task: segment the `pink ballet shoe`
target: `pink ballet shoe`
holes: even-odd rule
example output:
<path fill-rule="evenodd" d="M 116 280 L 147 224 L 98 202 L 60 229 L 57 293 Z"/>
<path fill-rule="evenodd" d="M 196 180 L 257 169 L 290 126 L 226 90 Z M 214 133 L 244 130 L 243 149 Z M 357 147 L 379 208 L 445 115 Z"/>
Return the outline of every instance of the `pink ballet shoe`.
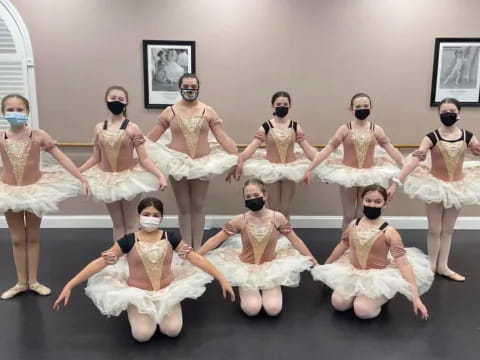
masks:
<path fill-rule="evenodd" d="M 29 290 L 33 291 L 39 295 L 46 296 L 51 294 L 51 289 L 37 282 L 28 285 Z"/>
<path fill-rule="evenodd" d="M 437 272 L 437 274 L 441 276 L 449 279 L 455 281 L 459 282 L 463 282 L 467 279 L 465 277 L 457 273 L 452 271 L 451 273 L 446 274 L 442 274 Z"/>
<path fill-rule="evenodd" d="M 16 285 L 2 293 L 1 298 L 3 300 L 7 300 L 11 298 L 12 298 L 20 293 L 24 292 L 28 290 L 28 287 L 25 285 L 16 284 Z"/>

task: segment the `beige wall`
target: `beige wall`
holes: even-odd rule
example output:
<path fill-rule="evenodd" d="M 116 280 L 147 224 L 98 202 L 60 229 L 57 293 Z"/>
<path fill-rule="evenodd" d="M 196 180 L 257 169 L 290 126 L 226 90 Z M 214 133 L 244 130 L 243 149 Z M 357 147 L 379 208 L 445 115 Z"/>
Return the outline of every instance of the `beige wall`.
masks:
<path fill-rule="evenodd" d="M 90 141 L 94 123 L 104 120 L 107 113 L 103 101 L 104 88 L 112 84 L 121 84 L 129 88 L 131 99 L 130 118 L 147 131 L 154 123 L 159 111 L 143 109 L 142 39 L 195 40 L 197 45 L 197 71 L 202 80 L 202 100 L 214 106 L 225 122 L 225 127 L 238 143 L 249 142 L 259 124 L 268 118 L 271 112 L 269 101 L 272 92 L 281 89 L 289 90 L 293 97 L 292 117 L 300 122 L 313 142 L 325 143 L 338 125 L 352 119 L 347 110 L 348 101 L 353 92 L 366 91 L 374 98 L 374 120 L 384 127 L 394 143 L 417 143 L 425 133 L 438 125 L 435 109 L 429 107 L 434 37 L 479 37 L 478 17 L 480 6 L 479 0 L 310 0 L 63 0 L 12 0 L 29 28 L 34 50 L 40 119 L 40 126 L 61 141 Z M 308 187 L 300 186 L 294 202 L 293 214 L 340 215 L 337 186 L 317 183 Z M 238 184 L 230 185 L 217 178 L 212 184 L 208 199 L 207 212 L 211 214 L 232 214 L 242 210 Z M 69 200 L 62 205 L 62 214 L 105 214 L 103 206 L 86 200 Z M 387 211 L 391 215 L 424 215 L 422 203 L 400 195 Z M 478 133 L 478 109 L 464 109 L 461 126 Z M 88 156 L 88 150 L 67 150 L 78 164 Z M 176 212 L 171 190 L 161 196 L 167 203 L 168 213 Z M 478 210 L 472 208 L 463 210 L 463 215 L 478 215 Z"/>

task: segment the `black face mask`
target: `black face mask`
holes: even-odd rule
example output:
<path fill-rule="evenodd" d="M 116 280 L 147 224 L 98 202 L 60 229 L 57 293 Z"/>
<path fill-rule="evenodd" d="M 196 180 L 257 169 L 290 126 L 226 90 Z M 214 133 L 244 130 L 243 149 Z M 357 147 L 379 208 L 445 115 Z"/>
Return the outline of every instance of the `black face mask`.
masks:
<path fill-rule="evenodd" d="M 458 119 L 458 115 L 457 113 L 447 112 L 448 113 L 444 113 L 440 114 L 440 119 L 443 124 L 448 127 L 453 125 Z"/>
<path fill-rule="evenodd" d="M 360 120 L 363 120 L 367 118 L 370 114 L 370 109 L 356 109 L 355 112 L 355 117 Z"/>
<path fill-rule="evenodd" d="M 288 113 L 289 109 L 289 107 L 283 106 L 278 106 L 280 107 L 275 107 L 275 112 L 272 114 L 281 118 L 285 117 Z"/>
<path fill-rule="evenodd" d="M 257 211 L 261 210 L 264 206 L 265 202 L 263 198 L 264 197 L 256 197 L 258 198 L 249 199 L 245 200 L 245 206 L 252 211 Z"/>
<path fill-rule="evenodd" d="M 127 105 L 119 101 L 110 101 L 106 103 L 108 108 L 113 114 L 117 115 L 121 114 L 124 110 L 126 106 Z"/>
<path fill-rule="evenodd" d="M 379 218 L 381 215 L 382 208 L 376 207 L 374 207 L 364 206 L 363 211 L 364 214 L 368 219 L 373 220 Z"/>

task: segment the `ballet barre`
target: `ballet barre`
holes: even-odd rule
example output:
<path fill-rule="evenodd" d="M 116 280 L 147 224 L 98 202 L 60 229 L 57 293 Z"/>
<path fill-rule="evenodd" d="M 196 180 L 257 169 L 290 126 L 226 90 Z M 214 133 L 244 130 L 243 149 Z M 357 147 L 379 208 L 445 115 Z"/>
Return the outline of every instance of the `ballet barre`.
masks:
<path fill-rule="evenodd" d="M 57 144 L 59 147 L 70 148 L 81 148 L 92 147 L 93 145 L 92 143 L 84 142 L 60 142 Z M 394 148 L 395 147 L 399 149 L 414 149 L 418 148 L 418 145 L 412 144 L 394 144 Z M 312 144 L 315 148 L 320 149 L 324 148 L 327 145 L 323 144 Z M 237 144 L 238 149 L 243 149 L 249 145 L 247 144 Z M 261 145 L 260 148 L 265 148 L 265 145 Z"/>

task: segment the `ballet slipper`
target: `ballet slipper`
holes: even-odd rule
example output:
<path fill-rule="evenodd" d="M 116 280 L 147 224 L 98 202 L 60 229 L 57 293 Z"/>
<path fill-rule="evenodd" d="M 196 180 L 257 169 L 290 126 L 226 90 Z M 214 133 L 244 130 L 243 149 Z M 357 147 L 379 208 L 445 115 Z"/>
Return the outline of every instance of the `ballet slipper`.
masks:
<path fill-rule="evenodd" d="M 47 287 L 37 282 L 36 283 L 30 284 L 29 283 L 28 289 L 35 292 L 39 295 L 45 296 L 51 294 L 51 290 Z"/>
<path fill-rule="evenodd" d="M 438 274 L 443 277 L 447 278 L 454 281 L 460 282 L 464 282 L 466 279 L 465 277 L 453 271 L 452 272 L 447 274 L 437 273 Z"/>
<path fill-rule="evenodd" d="M 16 284 L 16 285 L 2 293 L 1 298 L 3 300 L 7 300 L 19 294 L 28 290 L 28 287 L 25 285 Z"/>

